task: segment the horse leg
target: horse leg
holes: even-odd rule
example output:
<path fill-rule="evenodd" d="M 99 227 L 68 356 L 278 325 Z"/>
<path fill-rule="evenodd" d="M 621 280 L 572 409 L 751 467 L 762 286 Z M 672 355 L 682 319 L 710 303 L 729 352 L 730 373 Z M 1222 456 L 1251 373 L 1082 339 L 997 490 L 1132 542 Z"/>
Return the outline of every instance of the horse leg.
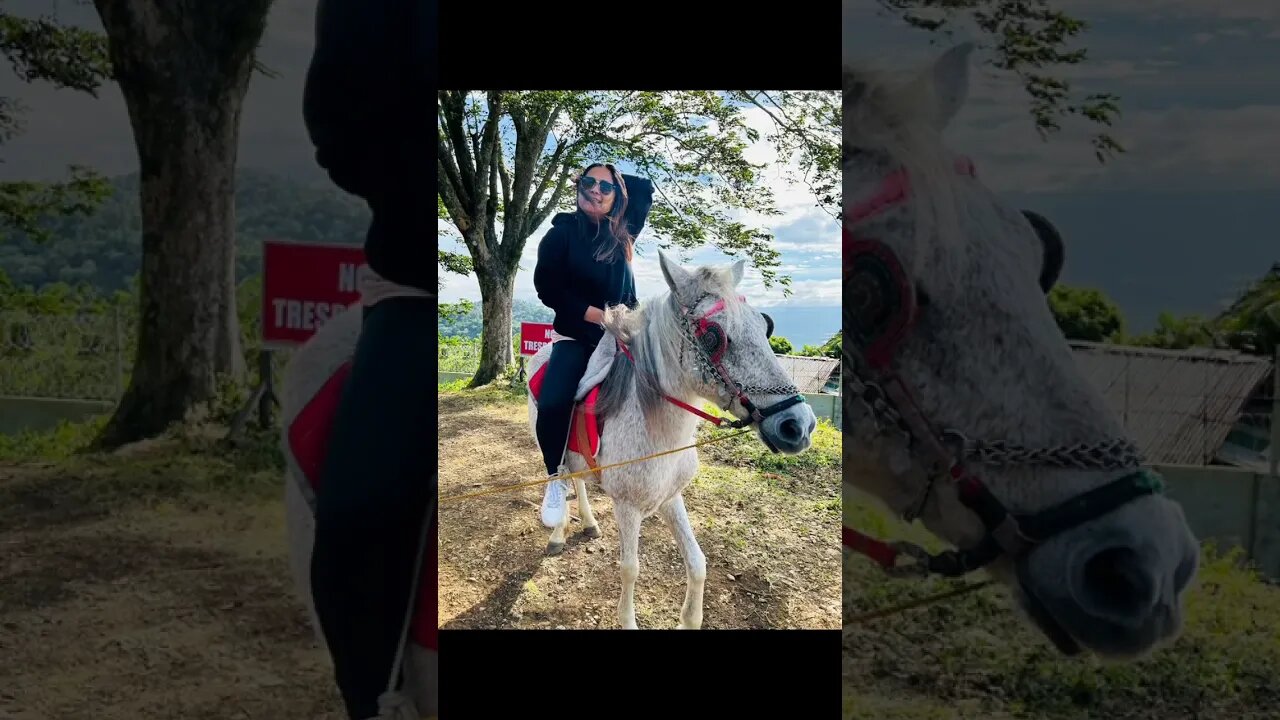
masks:
<path fill-rule="evenodd" d="M 587 494 L 586 484 L 583 476 L 579 476 L 574 479 L 579 511 L 583 525 L 583 532 L 589 538 L 599 538 L 601 534 L 596 520 L 593 514 Z"/>
<path fill-rule="evenodd" d="M 706 560 L 694 535 L 683 503 L 682 494 L 677 494 L 661 506 L 660 510 L 672 533 L 684 560 L 687 576 L 687 591 L 681 613 L 681 618 L 677 629 L 700 629 L 702 621 L 703 599 L 706 575 Z"/>
<path fill-rule="evenodd" d="M 641 516 L 639 511 L 620 502 L 615 502 L 614 507 L 620 543 L 621 591 L 618 607 L 618 620 L 623 629 L 637 629 L 634 605 L 634 588 L 639 572 L 638 552 Z"/>

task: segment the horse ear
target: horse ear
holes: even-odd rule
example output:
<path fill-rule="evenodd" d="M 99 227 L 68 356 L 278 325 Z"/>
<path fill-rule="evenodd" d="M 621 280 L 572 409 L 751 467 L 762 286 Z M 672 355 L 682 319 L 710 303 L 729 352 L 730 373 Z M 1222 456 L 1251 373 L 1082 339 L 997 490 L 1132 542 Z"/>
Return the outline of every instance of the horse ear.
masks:
<path fill-rule="evenodd" d="M 1058 280 L 1065 261 L 1065 246 L 1060 234 L 1055 226 L 1044 216 L 1029 210 L 1022 210 L 1022 213 L 1034 230 L 1042 245 L 1043 251 L 1042 255 L 1043 259 L 1041 270 L 1038 281 L 1043 293 L 1049 293 Z"/>
<path fill-rule="evenodd" d="M 967 98 L 969 87 L 969 69 L 970 57 L 975 47 L 972 42 L 965 42 L 946 51 L 934 63 L 928 73 L 936 104 L 936 125 L 939 130 L 945 128 L 960 110 Z"/>
<path fill-rule="evenodd" d="M 666 254 L 660 248 L 658 251 L 660 266 L 665 280 L 673 294 L 680 295 L 683 289 L 688 287 L 693 280 L 692 275 L 678 264 L 671 261 Z"/>
<path fill-rule="evenodd" d="M 740 284 L 744 276 L 745 270 L 745 260 L 741 259 L 734 263 L 731 269 L 732 272 L 733 282 L 735 288 Z"/>

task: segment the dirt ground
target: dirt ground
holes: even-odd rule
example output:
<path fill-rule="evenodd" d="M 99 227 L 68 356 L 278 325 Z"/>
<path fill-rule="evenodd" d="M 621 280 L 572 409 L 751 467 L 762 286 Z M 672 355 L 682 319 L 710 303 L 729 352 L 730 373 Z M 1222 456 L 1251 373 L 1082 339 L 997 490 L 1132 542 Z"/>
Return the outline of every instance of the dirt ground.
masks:
<path fill-rule="evenodd" d="M 125 463 L 97 461 L 0 467 L 0 717 L 5 720 L 138 719 L 233 720 L 240 718 L 341 718 L 327 659 L 315 641 L 287 570 L 282 506 L 269 469 L 241 475 L 224 457 L 184 455 L 162 444 Z M 200 489 L 220 484 L 255 483 L 228 496 Z"/>
<path fill-rule="evenodd" d="M 832 466 L 790 474 L 763 472 L 744 459 L 734 440 L 701 448 L 703 467 L 684 500 L 708 566 L 703 628 L 838 628 L 841 604 L 841 553 L 835 539 L 840 515 L 838 473 Z M 442 629 L 537 628 L 578 629 L 617 628 L 616 609 L 620 588 L 616 526 L 610 499 L 589 481 L 588 491 L 602 535 L 588 540 L 571 501 L 572 520 L 564 553 L 550 558 L 544 554 L 550 532 L 539 521 L 542 485 L 440 504 L 440 620 Z M 526 406 L 518 393 L 442 393 L 439 422 L 440 494 L 443 498 L 501 485 L 539 480 L 546 474 L 529 431 Z M 642 628 L 675 628 L 685 593 L 685 574 L 680 554 L 663 520 L 653 515 L 642 524 L 639 577 L 635 593 L 637 624 Z"/>

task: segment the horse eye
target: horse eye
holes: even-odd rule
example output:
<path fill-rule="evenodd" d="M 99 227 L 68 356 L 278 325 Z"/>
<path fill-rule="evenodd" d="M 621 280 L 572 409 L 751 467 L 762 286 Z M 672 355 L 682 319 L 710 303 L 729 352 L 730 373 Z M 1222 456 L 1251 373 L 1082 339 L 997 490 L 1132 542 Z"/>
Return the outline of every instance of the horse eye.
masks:
<path fill-rule="evenodd" d="M 766 337 L 771 338 L 774 327 L 774 323 L 771 317 L 765 313 L 761 313 L 766 322 L 767 327 L 766 332 Z"/>
<path fill-rule="evenodd" d="M 917 287 L 916 292 L 916 302 L 919 307 L 927 307 L 931 302 L 931 297 L 923 290 Z"/>

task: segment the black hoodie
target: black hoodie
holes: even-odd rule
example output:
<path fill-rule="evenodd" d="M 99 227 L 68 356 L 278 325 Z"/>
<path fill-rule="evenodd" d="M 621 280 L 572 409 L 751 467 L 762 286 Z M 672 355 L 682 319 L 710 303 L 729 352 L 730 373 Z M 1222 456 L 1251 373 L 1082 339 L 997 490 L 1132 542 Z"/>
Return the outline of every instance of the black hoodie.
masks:
<path fill-rule="evenodd" d="M 638 305 L 632 269 L 620 249 L 610 262 L 600 262 L 595 256 L 605 244 L 614 242 L 608 222 L 596 223 L 580 212 L 561 213 L 554 216 L 551 228 L 538 244 L 538 258 L 534 273 L 534 285 L 541 302 L 556 312 L 553 325 L 557 332 L 592 345 L 597 345 L 605 332 L 601 326 L 583 319 L 586 309 L 593 306 L 604 310 L 608 305 L 624 304 L 633 308 Z M 633 235 L 637 237 L 644 226 L 652 203 L 653 186 L 650 180 L 623 173 L 628 193 L 627 224 Z"/>
<path fill-rule="evenodd" d="M 316 151 L 316 160 L 338 187 L 367 201 L 373 216 L 365 241 L 365 252 L 370 268 L 392 282 L 434 292 L 434 261 L 428 261 L 428 236 L 434 236 L 435 213 L 426 213 L 436 171 L 435 149 L 428 157 L 428 141 L 434 137 L 434 113 L 427 110 L 427 97 L 433 93 L 437 81 L 436 24 L 439 0 L 318 0 L 314 54 L 304 84 L 303 119 Z"/>

